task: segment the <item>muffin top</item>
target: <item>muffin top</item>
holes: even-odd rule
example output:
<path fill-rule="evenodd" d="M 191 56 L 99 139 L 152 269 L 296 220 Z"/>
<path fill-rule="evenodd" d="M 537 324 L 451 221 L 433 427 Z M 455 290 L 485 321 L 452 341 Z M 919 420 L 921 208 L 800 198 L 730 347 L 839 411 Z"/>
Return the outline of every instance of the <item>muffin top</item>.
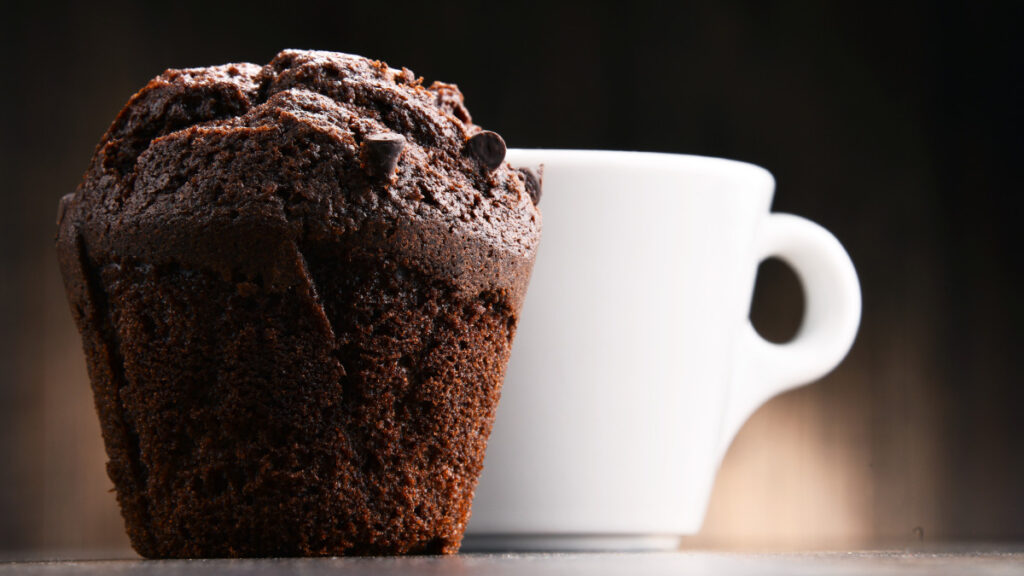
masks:
<path fill-rule="evenodd" d="M 227 274 L 274 274 L 278 244 L 303 246 L 344 243 L 453 282 L 467 290 L 511 287 L 517 300 L 523 295 L 540 234 L 539 181 L 533 172 L 512 169 L 504 160 L 505 146 L 500 137 L 473 124 L 457 86 L 436 82 L 425 88 L 409 69 L 395 70 L 381 62 L 341 53 L 285 50 L 264 67 L 243 63 L 164 72 L 132 97 L 101 140 L 79 188 L 61 201 L 58 236 L 76 237 L 93 259 L 140 258 L 209 267 Z"/>

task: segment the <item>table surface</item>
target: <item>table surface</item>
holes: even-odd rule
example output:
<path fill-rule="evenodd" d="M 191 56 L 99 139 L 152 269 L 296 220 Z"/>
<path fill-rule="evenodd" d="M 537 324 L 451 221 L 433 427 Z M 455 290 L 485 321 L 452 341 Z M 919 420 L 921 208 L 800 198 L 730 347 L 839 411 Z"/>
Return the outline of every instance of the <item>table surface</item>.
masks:
<path fill-rule="evenodd" d="M 316 575 L 369 574 L 388 576 L 411 576 L 452 574 L 462 576 L 486 575 L 505 576 L 585 575 L 590 576 L 615 575 L 808 575 L 823 576 L 836 575 L 923 574 L 934 575 L 957 574 L 1024 574 L 1024 546 L 983 549 L 973 548 L 871 551 L 755 554 L 751 553 L 690 551 L 666 553 L 505 554 L 466 554 L 444 557 L 309 558 L 210 560 L 144 560 L 140 559 L 14 562 L 0 563 L 0 574 L 50 574 L 61 575 L 126 574 L 155 575 L 199 574 L 272 576 L 288 574 Z"/>

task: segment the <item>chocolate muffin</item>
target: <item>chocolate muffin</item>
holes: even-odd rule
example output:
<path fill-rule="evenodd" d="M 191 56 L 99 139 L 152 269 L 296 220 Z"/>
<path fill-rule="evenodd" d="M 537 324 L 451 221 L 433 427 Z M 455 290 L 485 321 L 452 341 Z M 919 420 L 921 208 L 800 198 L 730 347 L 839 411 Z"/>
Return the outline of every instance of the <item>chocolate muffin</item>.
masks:
<path fill-rule="evenodd" d="M 100 142 L 80 186 L 59 204 L 57 251 L 71 307 L 81 333 L 113 482 L 133 546 L 143 557 L 186 557 L 452 553 L 459 547 L 496 408 L 506 365 L 540 235 L 537 176 L 508 167 L 502 138 L 474 125 L 456 86 L 437 82 L 427 88 L 411 72 L 352 55 L 288 50 L 263 67 L 241 64 L 164 72 L 131 98 Z"/>

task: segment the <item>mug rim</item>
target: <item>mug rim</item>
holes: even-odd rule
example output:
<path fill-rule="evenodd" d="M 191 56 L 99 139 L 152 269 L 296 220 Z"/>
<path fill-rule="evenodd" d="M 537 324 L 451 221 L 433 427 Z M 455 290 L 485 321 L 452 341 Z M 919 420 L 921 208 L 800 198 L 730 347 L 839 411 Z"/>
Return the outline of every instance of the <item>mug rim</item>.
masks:
<path fill-rule="evenodd" d="M 741 180 L 752 186 L 774 190 L 775 178 L 766 168 L 744 161 L 708 156 L 663 152 L 587 149 L 532 148 L 509 148 L 505 159 L 514 167 L 528 165 L 552 164 L 557 163 L 561 166 L 576 168 L 588 166 L 599 160 L 602 167 L 619 168 L 655 168 L 691 172 L 696 171 L 717 173 Z"/>

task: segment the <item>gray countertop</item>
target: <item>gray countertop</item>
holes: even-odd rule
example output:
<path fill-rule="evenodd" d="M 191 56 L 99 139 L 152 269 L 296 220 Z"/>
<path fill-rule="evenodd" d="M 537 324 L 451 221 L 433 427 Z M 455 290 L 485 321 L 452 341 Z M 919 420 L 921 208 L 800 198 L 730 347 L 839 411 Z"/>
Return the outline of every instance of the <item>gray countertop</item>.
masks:
<path fill-rule="evenodd" d="M 1024 574 L 1024 546 L 996 548 L 945 548 L 932 550 L 789 553 L 760 554 L 729 552 L 618 553 L 554 554 L 464 554 L 446 557 L 411 557 L 197 560 L 173 560 L 155 561 L 134 559 L 108 560 L 9 562 L 0 564 L 0 574 L 53 574 L 57 575 L 128 574 L 154 575 L 199 574 L 272 576 L 288 574 L 314 575 L 361 574 L 408 576 L 451 574 L 462 576 L 541 576 L 557 574 L 594 576 L 621 575 L 795 575 L 924 574 L 933 575 L 956 574 Z"/>

